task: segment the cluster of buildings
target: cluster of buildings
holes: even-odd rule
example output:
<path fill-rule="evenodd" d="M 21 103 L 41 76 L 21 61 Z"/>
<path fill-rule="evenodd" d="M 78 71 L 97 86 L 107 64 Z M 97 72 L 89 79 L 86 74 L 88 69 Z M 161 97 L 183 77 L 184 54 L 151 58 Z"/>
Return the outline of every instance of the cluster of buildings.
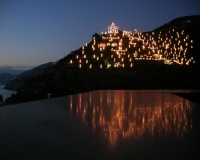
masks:
<path fill-rule="evenodd" d="M 135 61 L 146 60 L 150 61 L 158 60 L 162 60 L 166 64 L 170 64 L 189 65 L 195 63 L 194 59 L 189 53 L 193 48 L 193 42 L 190 38 L 184 31 L 178 31 L 174 29 L 166 32 L 147 32 L 141 33 L 136 30 L 134 32 L 126 31 L 120 31 L 118 27 L 113 23 L 108 28 L 108 32 L 103 32 L 99 35 L 95 34 L 92 38 L 92 42 L 84 46 L 70 55 L 71 58 L 68 63 L 75 67 L 82 68 L 99 68 L 122 67 L 133 67 Z"/>

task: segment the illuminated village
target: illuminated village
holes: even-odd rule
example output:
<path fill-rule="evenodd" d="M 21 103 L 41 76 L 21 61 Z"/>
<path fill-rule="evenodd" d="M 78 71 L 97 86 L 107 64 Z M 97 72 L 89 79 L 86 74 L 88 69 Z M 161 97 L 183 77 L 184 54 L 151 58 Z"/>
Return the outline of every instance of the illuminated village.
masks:
<path fill-rule="evenodd" d="M 173 29 L 169 31 L 165 32 L 149 32 L 141 33 L 136 30 L 134 32 L 126 31 L 120 31 L 118 27 L 113 23 L 108 28 L 108 32 L 103 32 L 99 35 L 95 34 L 91 43 L 87 44 L 78 50 L 70 54 L 70 59 L 68 63 L 77 68 L 105 68 L 116 67 L 129 68 L 134 66 L 134 61 L 162 61 L 166 64 L 171 65 L 171 64 L 186 65 L 195 64 L 195 59 L 187 53 L 193 49 L 193 40 L 190 39 L 190 36 L 185 33 L 184 30 L 180 31 Z"/>

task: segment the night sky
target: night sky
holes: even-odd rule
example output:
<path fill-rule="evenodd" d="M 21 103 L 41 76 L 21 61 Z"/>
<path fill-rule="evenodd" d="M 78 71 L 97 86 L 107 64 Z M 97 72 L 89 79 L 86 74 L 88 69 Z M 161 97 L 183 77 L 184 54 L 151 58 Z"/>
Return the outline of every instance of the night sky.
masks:
<path fill-rule="evenodd" d="M 54 62 L 62 58 L 72 51 L 77 49 L 82 46 L 91 41 L 91 38 L 94 33 L 99 33 L 107 31 L 107 27 L 113 22 L 118 26 L 120 30 L 134 31 L 136 28 L 139 32 L 150 31 L 178 17 L 192 15 L 200 15 L 200 0 L 124 0 L 126 1 L 118 0 L 0 0 L 0 66 L 13 66 L 19 68 L 30 68 L 48 62 Z"/>

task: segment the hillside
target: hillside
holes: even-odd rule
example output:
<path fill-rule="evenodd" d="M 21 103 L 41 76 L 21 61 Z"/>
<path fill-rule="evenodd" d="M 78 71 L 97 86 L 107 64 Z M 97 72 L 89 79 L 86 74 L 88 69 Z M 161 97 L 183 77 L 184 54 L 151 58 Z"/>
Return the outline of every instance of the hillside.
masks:
<path fill-rule="evenodd" d="M 17 95 L 13 95 L 11 98 L 7 99 L 6 103 L 16 103 L 41 99 L 49 97 L 55 97 L 83 92 L 100 89 L 200 89 L 200 76 L 198 76 L 200 67 L 199 50 L 197 48 L 197 40 L 191 39 L 192 35 L 198 37 L 198 33 L 194 33 L 190 30 L 191 34 L 190 36 L 187 30 L 187 25 L 183 24 L 177 18 L 171 22 L 152 31 L 143 33 L 135 32 L 120 31 L 113 23 L 108 28 L 108 32 L 103 33 L 100 35 L 96 33 L 92 36 L 92 41 L 72 52 L 42 73 L 30 79 L 25 86 L 18 90 Z M 187 17 L 193 24 L 194 28 L 200 24 L 193 22 L 193 15 L 189 18 Z M 197 17 L 195 21 L 199 21 L 199 17 Z"/>
<path fill-rule="evenodd" d="M 153 30 L 156 31 L 168 31 L 174 29 L 180 30 L 184 30 L 188 32 L 193 38 L 198 37 L 199 37 L 200 33 L 199 29 L 200 27 L 200 15 L 196 15 L 194 16 L 190 16 L 180 17 L 173 20 Z"/>
<path fill-rule="evenodd" d="M 54 62 L 48 62 L 50 63 L 46 63 L 38 66 L 30 70 L 26 71 L 22 73 L 17 76 L 13 76 L 16 78 L 14 78 L 8 82 L 4 88 L 10 90 L 15 90 L 20 89 L 29 79 L 30 81 L 30 78 L 34 77 L 39 74 L 46 69 L 50 67 L 53 63 Z"/>
<path fill-rule="evenodd" d="M 15 75 L 14 75 L 7 73 L 1 73 L 0 76 L 0 85 L 4 85 L 8 83 L 10 81 L 15 77 L 17 76 Z"/>
<path fill-rule="evenodd" d="M 157 28 L 153 31 L 158 31 L 167 32 L 173 29 L 180 30 L 178 31 L 184 30 L 194 41 L 194 48 L 195 52 L 199 52 L 200 50 L 200 19 L 200 15 L 196 15 L 194 16 L 190 16 L 180 17 L 173 20 L 168 23 L 165 24 L 160 27 Z M 200 58 L 198 53 L 198 59 Z"/>

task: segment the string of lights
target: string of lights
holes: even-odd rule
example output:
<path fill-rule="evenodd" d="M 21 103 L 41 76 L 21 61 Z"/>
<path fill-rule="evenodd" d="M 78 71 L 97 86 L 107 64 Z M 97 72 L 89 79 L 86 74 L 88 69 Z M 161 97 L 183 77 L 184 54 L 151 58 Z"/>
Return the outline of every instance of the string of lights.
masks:
<path fill-rule="evenodd" d="M 81 50 L 75 54 L 69 62 L 80 68 L 91 68 L 95 66 L 100 68 L 121 67 L 134 67 L 134 61 L 141 60 L 155 60 L 164 61 L 164 64 L 172 64 L 187 65 L 194 64 L 195 62 L 194 58 L 187 53 L 193 49 L 193 41 L 190 36 L 185 33 L 184 30 L 180 31 L 173 29 L 169 31 L 161 32 L 162 31 L 156 32 L 141 33 L 136 30 L 132 33 L 131 31 L 126 31 L 120 32 L 118 27 L 113 23 L 108 28 L 108 32 L 102 32 L 100 38 L 93 36 L 92 44 L 90 45 L 87 44 L 81 48 Z"/>

